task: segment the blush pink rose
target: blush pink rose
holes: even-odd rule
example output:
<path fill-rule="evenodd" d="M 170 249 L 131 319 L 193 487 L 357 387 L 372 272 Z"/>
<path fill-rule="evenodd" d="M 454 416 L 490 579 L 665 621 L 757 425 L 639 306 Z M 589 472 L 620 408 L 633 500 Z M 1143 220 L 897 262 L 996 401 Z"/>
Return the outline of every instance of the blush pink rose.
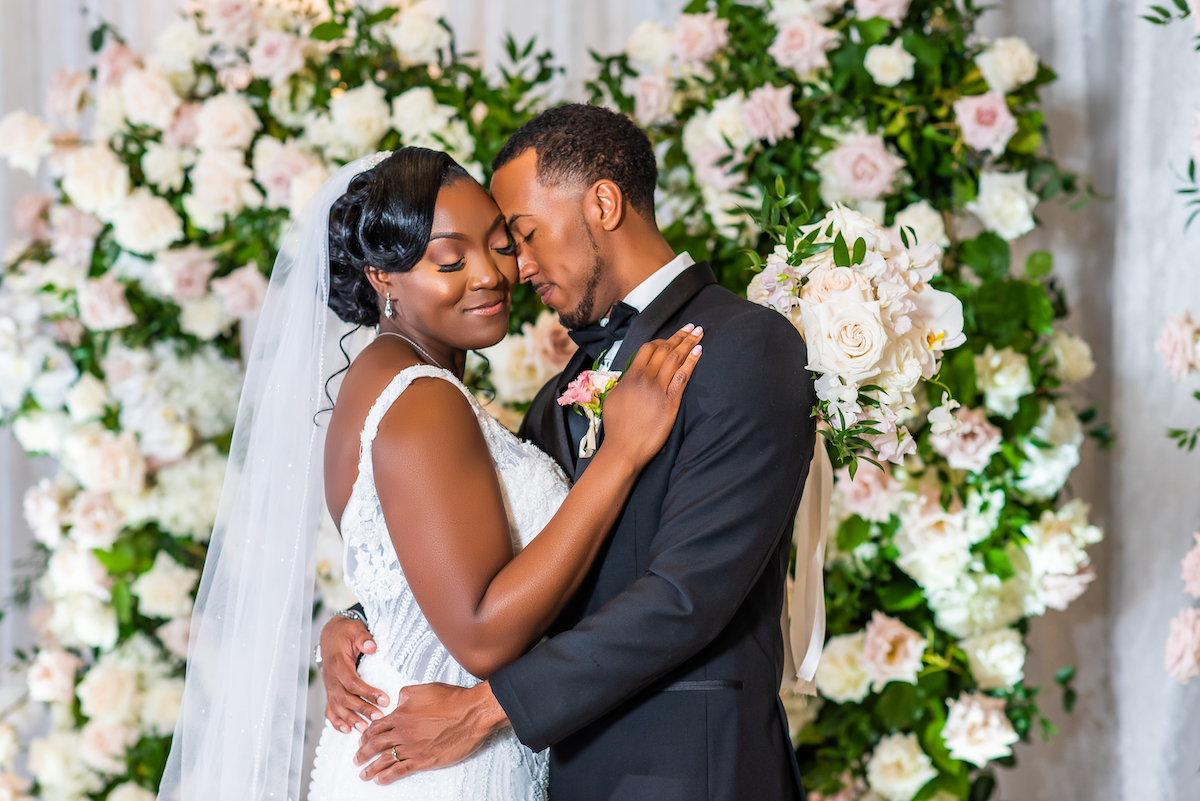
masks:
<path fill-rule="evenodd" d="M 840 468 L 836 473 L 837 479 L 836 486 L 841 494 L 842 507 L 847 511 L 869 521 L 883 523 L 887 522 L 893 514 L 898 511 L 903 498 L 902 485 L 893 478 L 888 471 L 866 461 L 860 461 L 855 476 L 851 479 L 847 468 Z"/>
<path fill-rule="evenodd" d="M 206 294 L 208 281 L 217 266 L 210 252 L 196 245 L 190 245 L 183 248 L 159 251 L 151 268 L 152 273 L 163 291 L 174 300 L 198 300 Z"/>
<path fill-rule="evenodd" d="M 55 339 L 58 343 L 74 347 L 79 345 L 85 332 L 84 326 L 78 319 L 72 318 L 62 318 L 53 322 L 53 326 L 55 333 Z"/>
<path fill-rule="evenodd" d="M 653 72 L 638 76 L 632 83 L 632 92 L 634 99 L 634 116 L 638 123 L 645 126 L 668 122 L 673 118 L 672 109 L 674 94 L 671 79 L 665 74 Z"/>
<path fill-rule="evenodd" d="M 956 433 L 931 435 L 930 441 L 934 451 L 946 458 L 952 468 L 976 473 L 982 471 L 989 463 L 993 455 L 1000 450 L 1002 436 L 1000 430 L 989 422 L 983 409 L 959 408 L 954 415 L 961 426 Z"/>
<path fill-rule="evenodd" d="M 536 363 L 539 373 L 548 377 L 562 371 L 577 349 L 577 345 L 570 338 L 567 330 L 560 322 L 557 314 L 549 311 L 543 311 L 533 324 L 526 323 L 521 327 L 527 341 L 528 357 Z"/>
<path fill-rule="evenodd" d="M 1048 608 L 1063 611 L 1074 601 L 1080 597 L 1095 578 L 1094 570 L 1089 566 L 1084 566 L 1072 574 L 1047 573 L 1040 579 L 1039 597 Z"/>
<path fill-rule="evenodd" d="M 96 70 L 97 83 L 101 86 L 119 86 L 127 72 L 139 66 L 138 58 L 129 47 L 110 36 L 106 44 L 97 57 Z"/>
<path fill-rule="evenodd" d="M 1196 544 L 1184 557 L 1182 561 L 1182 578 L 1185 584 L 1184 590 L 1193 597 L 1200 599 L 1200 532 L 1194 535 Z"/>
<path fill-rule="evenodd" d="M 672 51 L 682 62 L 696 64 L 707 62 L 729 41 L 728 20 L 719 18 L 714 10 L 703 14 L 682 14 L 678 19 L 673 35 Z"/>
<path fill-rule="evenodd" d="M 1170 632 L 1166 646 L 1166 668 L 1169 674 L 1181 684 L 1185 684 L 1200 674 L 1200 609 L 1189 608 L 1181 611 L 1177 617 L 1170 623 Z"/>
<path fill-rule="evenodd" d="M 1190 317 L 1190 313 L 1185 311 L 1181 314 L 1170 317 L 1155 345 L 1156 352 L 1163 356 L 1167 363 L 1167 370 L 1174 382 L 1180 382 L 1193 370 L 1197 370 L 1197 340 L 1200 335 L 1200 325 Z"/>
<path fill-rule="evenodd" d="M 190 147 L 194 145 L 198 132 L 197 117 L 202 105 L 198 103 L 186 103 L 179 107 L 169 129 L 165 132 L 163 138 L 164 144 L 173 147 Z"/>
<path fill-rule="evenodd" d="M 1008 142 L 1018 129 L 1017 121 L 1010 112 L 1004 95 L 993 91 L 980 95 L 964 97 L 954 103 L 956 120 L 962 132 L 964 143 L 976 150 L 982 152 L 987 151 L 998 157 L 1003 154 Z"/>
<path fill-rule="evenodd" d="M 47 213 L 53 201 L 49 195 L 38 193 L 30 193 L 21 198 L 15 205 L 13 211 L 13 217 L 15 233 L 21 238 L 34 241 L 43 241 L 49 237 L 50 229 L 47 217 Z"/>
<path fill-rule="evenodd" d="M 832 163 L 841 191 L 846 197 L 861 200 L 874 200 L 889 192 L 895 182 L 898 171 L 905 165 L 905 161 L 889 153 L 881 135 L 862 135 L 843 143 L 832 152 Z"/>
<path fill-rule="evenodd" d="M 800 75 L 805 75 L 811 72 L 828 66 L 826 53 L 835 46 L 839 36 L 837 32 L 824 27 L 810 16 L 799 16 L 789 21 L 779 28 L 777 35 L 768 52 L 781 67 L 790 68 Z"/>
<path fill-rule="evenodd" d="M 73 124 L 78 121 L 85 91 L 92 80 L 89 75 L 65 68 L 58 71 L 51 80 L 46 99 L 46 112 L 68 124 Z"/>
<path fill-rule="evenodd" d="M 776 87 L 768 84 L 751 91 L 742 107 L 743 119 L 751 136 L 756 139 L 765 140 L 773 144 L 784 138 L 791 137 L 800 120 L 792 105 L 792 86 Z"/>
<path fill-rule="evenodd" d="M 589 406 L 595 404 L 601 395 L 610 390 L 619 377 L 620 373 L 608 371 L 588 370 L 583 372 L 569 384 L 567 389 L 558 400 L 559 405 L 566 406 L 577 404 L 584 406 Z"/>
<path fill-rule="evenodd" d="M 71 538 L 83 548 L 100 549 L 109 549 L 114 544 L 123 521 L 123 515 L 115 507 L 109 493 L 84 490 L 77 494 L 72 501 L 70 509 Z"/>
<path fill-rule="evenodd" d="M 202 5 L 204 22 L 219 42 L 231 49 L 246 47 L 253 38 L 257 27 L 257 2 L 253 0 L 203 0 Z"/>
<path fill-rule="evenodd" d="M 854 5 L 860 18 L 864 19 L 879 18 L 887 19 L 895 25 L 899 25 L 906 15 L 910 4 L 910 0 L 855 0 Z"/>
<path fill-rule="evenodd" d="M 226 313 L 236 317 L 247 317 L 257 314 L 261 309 L 267 292 L 268 282 L 255 264 L 251 263 L 235 270 L 225 277 L 212 280 L 211 285 L 212 289 L 224 302 Z"/>
<path fill-rule="evenodd" d="M 173 619 L 157 629 L 156 633 L 159 639 L 170 653 L 182 659 L 186 658 L 190 634 L 191 622 L 191 617 L 186 615 Z"/>
<path fill-rule="evenodd" d="M 818 267 L 809 274 L 809 279 L 802 289 L 800 297 L 808 303 L 817 304 L 835 300 L 856 303 L 864 303 L 876 300 L 870 281 L 862 274 L 852 268 L 842 267 Z"/>
<path fill-rule="evenodd" d="M 267 30 L 260 35 L 249 52 L 249 67 L 255 77 L 268 79 L 273 86 L 281 85 L 291 76 L 304 67 L 303 43 L 299 37 L 282 31 Z"/>
<path fill-rule="evenodd" d="M 238 93 L 248 87 L 255 76 L 248 64 L 235 64 L 217 71 L 217 83 L 228 92 Z"/>
<path fill-rule="evenodd" d="M 721 191 L 728 191 L 740 188 L 746 176 L 741 169 L 743 162 L 742 156 L 723 144 L 707 140 L 691 154 L 693 170 L 697 183 Z"/>
<path fill-rule="evenodd" d="M 81 322 L 90 330 L 112 330 L 127 327 L 137 321 L 126 299 L 124 283 L 119 282 L 114 272 L 109 272 L 100 278 L 86 281 L 77 294 Z"/>
<path fill-rule="evenodd" d="M 863 652 L 865 666 L 872 679 L 874 691 L 879 692 L 888 682 L 897 681 L 915 684 L 922 664 L 922 657 L 928 642 L 916 632 L 899 621 L 876 610 L 865 629 Z"/>
<path fill-rule="evenodd" d="M 276 209 L 289 207 L 293 178 L 318 165 L 316 161 L 293 143 L 283 143 L 271 136 L 263 136 L 255 143 L 253 154 L 254 180 L 266 191 L 265 206 Z"/>
<path fill-rule="evenodd" d="M 93 215 L 82 211 L 72 206 L 58 205 L 50 209 L 51 241 L 51 250 L 54 255 L 65 260 L 72 265 L 81 268 L 87 266 L 91 260 L 96 238 L 103 228 L 103 223 Z"/>

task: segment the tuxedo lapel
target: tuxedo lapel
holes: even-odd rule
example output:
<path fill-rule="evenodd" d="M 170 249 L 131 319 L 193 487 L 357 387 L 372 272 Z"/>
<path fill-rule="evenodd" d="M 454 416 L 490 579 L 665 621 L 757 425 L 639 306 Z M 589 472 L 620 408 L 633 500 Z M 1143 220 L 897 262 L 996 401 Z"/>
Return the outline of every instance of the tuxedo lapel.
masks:
<path fill-rule="evenodd" d="M 542 410 L 541 425 L 547 451 L 564 469 L 570 475 L 573 471 L 576 459 L 576 446 L 572 443 L 567 424 L 567 414 L 573 413 L 572 408 L 559 406 L 557 400 L 566 389 L 568 384 L 577 377 L 586 367 L 587 355 L 581 350 L 577 350 L 556 380 L 553 393 L 546 401 Z"/>
<path fill-rule="evenodd" d="M 642 346 L 658 336 L 662 328 L 704 287 L 718 283 L 708 262 L 699 262 L 688 268 L 666 287 L 634 320 L 610 368 L 617 371 L 623 371 Z M 574 473 L 576 481 L 591 461 L 591 457 L 577 460 Z M 604 431 L 601 427 L 601 440 Z M 571 375 L 572 380 L 577 372 Z"/>

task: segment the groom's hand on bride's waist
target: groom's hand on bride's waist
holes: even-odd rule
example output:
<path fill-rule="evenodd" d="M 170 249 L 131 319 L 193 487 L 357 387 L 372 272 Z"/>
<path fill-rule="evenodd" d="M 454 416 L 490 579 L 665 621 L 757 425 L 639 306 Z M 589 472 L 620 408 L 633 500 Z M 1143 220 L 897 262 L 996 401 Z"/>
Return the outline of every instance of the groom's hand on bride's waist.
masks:
<path fill-rule="evenodd" d="M 382 717 L 380 707 L 388 705 L 386 694 L 362 681 L 357 670 L 358 659 L 363 655 L 375 652 L 376 646 L 367 627 L 361 621 L 346 617 L 335 616 L 325 626 L 320 636 L 321 672 L 327 696 L 326 718 L 341 732 L 348 733 L 352 728 L 364 732 L 367 724 Z"/>
<path fill-rule="evenodd" d="M 488 736 L 508 725 L 508 719 L 485 681 L 472 689 L 443 684 L 429 684 L 406 687 L 400 691 L 396 710 L 370 724 L 361 739 L 361 746 L 355 757 L 356 764 L 366 766 L 360 774 L 363 779 L 381 784 L 389 784 L 408 774 L 447 766 L 460 762 L 476 751 Z"/>

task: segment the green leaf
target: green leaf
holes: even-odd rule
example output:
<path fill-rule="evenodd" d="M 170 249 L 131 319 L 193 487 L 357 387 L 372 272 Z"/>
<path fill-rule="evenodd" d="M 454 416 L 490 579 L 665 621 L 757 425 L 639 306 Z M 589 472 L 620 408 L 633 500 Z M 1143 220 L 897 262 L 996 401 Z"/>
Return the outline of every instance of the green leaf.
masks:
<path fill-rule="evenodd" d="M 988 801 L 991 797 L 996 787 L 996 782 L 994 777 L 989 773 L 981 773 L 972 783 L 969 797 L 969 801 Z"/>
<path fill-rule="evenodd" d="M 886 611 L 896 612 L 914 608 L 924 603 L 924 596 L 920 588 L 910 580 L 906 580 L 884 585 L 877 590 L 881 605 Z"/>
<path fill-rule="evenodd" d="M 92 31 L 90 35 L 90 44 L 92 52 L 99 52 L 103 46 L 105 31 L 104 25 Z"/>
<path fill-rule="evenodd" d="M 399 11 L 399 7 L 387 7 L 367 17 L 366 21 L 368 25 L 373 25 L 384 22 L 390 19 Z"/>
<path fill-rule="evenodd" d="M 891 20 L 879 17 L 874 17 L 869 19 L 859 21 L 856 26 L 860 32 L 863 48 L 880 43 L 885 38 L 892 28 Z"/>
<path fill-rule="evenodd" d="M 900 729 L 908 729 L 921 715 L 921 703 L 915 686 L 905 682 L 893 681 L 886 685 L 875 706 L 875 713 L 885 728 Z"/>
<path fill-rule="evenodd" d="M 866 245 L 865 240 L 860 236 L 855 242 L 851 260 L 853 265 L 861 264 L 865 257 L 866 249 Z"/>
<path fill-rule="evenodd" d="M 1054 681 L 1059 685 L 1064 687 L 1069 685 L 1073 680 L 1077 673 L 1077 666 L 1065 666 L 1056 671 Z"/>
<path fill-rule="evenodd" d="M 980 279 L 986 281 L 998 281 L 1007 276 L 1010 266 L 1010 247 L 1006 241 L 992 232 L 984 232 L 975 238 L 962 242 L 959 251 L 959 260 L 971 268 Z"/>
<path fill-rule="evenodd" d="M 122 623 L 129 623 L 132 619 L 133 609 L 132 596 L 128 582 L 124 580 L 119 580 L 114 583 L 111 593 L 113 607 L 117 614 L 118 620 Z"/>
<path fill-rule="evenodd" d="M 347 31 L 344 25 L 331 21 L 327 21 L 317 25 L 311 33 L 311 38 L 321 41 L 332 41 L 343 37 Z"/>
<path fill-rule="evenodd" d="M 1026 275 L 1032 278 L 1039 278 L 1050 274 L 1053 269 L 1053 256 L 1047 251 L 1040 250 L 1031 252 L 1027 259 L 1025 269 Z"/>
<path fill-rule="evenodd" d="M 835 264 L 840 267 L 847 267 L 851 266 L 849 251 L 845 240 L 840 231 L 834 242 L 833 249 Z"/>
<path fill-rule="evenodd" d="M 840 551 L 849 552 L 868 540 L 870 536 L 870 524 L 865 520 L 856 514 L 850 516 L 839 526 L 837 534 L 837 545 Z"/>
<path fill-rule="evenodd" d="M 986 551 L 984 556 L 985 564 L 989 572 L 995 575 L 1003 581 L 1015 576 L 1015 571 L 1008 556 L 1003 549 L 995 548 L 991 548 Z"/>

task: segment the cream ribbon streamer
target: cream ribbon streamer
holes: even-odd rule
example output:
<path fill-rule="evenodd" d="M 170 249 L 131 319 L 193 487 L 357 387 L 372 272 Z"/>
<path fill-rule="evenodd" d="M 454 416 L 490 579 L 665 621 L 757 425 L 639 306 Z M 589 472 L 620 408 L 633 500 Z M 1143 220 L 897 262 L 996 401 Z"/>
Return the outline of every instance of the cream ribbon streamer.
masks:
<path fill-rule="evenodd" d="M 785 661 L 782 688 L 797 693 L 816 695 L 815 674 L 821 656 L 825 635 L 825 603 L 823 587 L 823 568 L 833 482 L 832 466 L 823 443 L 823 438 L 818 436 L 813 457 L 794 525 L 793 540 L 797 550 L 795 580 L 791 584 L 790 601 L 784 605 L 781 621 L 785 646 Z M 796 660 L 798 654 L 802 657 L 797 667 Z"/>

